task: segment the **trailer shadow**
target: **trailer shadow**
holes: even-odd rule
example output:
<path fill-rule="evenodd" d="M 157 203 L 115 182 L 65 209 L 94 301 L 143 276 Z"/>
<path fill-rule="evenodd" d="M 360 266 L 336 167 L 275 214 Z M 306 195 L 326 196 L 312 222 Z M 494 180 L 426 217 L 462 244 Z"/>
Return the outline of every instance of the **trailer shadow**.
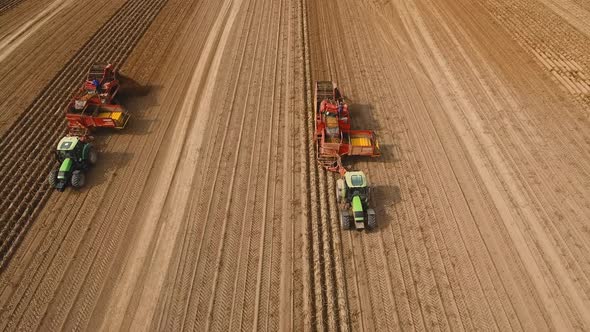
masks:
<path fill-rule="evenodd" d="M 121 169 L 128 164 L 133 158 L 134 153 L 124 152 L 99 152 L 99 156 L 98 163 L 86 171 L 86 183 L 85 188 L 90 188 L 101 185 L 111 180 L 116 182 L 117 178 L 117 170 Z"/>
<path fill-rule="evenodd" d="M 378 227 L 373 231 L 377 232 L 381 229 L 388 227 L 395 217 L 393 213 L 393 207 L 401 202 L 401 197 L 400 188 L 395 185 L 391 186 L 387 185 L 380 185 L 372 187 L 371 198 L 371 206 L 373 206 L 377 216 L 377 223 Z"/>
<path fill-rule="evenodd" d="M 157 92 L 163 87 L 158 85 L 142 85 L 131 78 L 127 77 L 121 77 L 121 88 L 117 96 L 117 102 L 123 105 L 129 114 L 130 118 L 123 132 L 128 134 L 141 135 L 145 135 L 150 134 L 153 123 L 158 120 L 149 118 L 144 112 L 145 110 L 159 105 L 157 98 Z M 110 131 L 110 135 L 116 135 L 119 131 Z"/>
<path fill-rule="evenodd" d="M 366 104 L 354 103 L 349 105 L 349 110 L 351 114 L 352 123 L 353 123 L 352 129 L 359 130 L 365 129 L 368 130 L 374 130 L 378 133 L 381 128 L 379 125 L 379 121 L 376 120 L 375 115 L 374 109 L 372 104 Z"/>
<path fill-rule="evenodd" d="M 117 95 L 117 99 L 132 115 L 135 114 L 143 109 L 158 105 L 158 103 L 155 92 L 159 91 L 162 87 L 158 85 L 142 85 L 131 78 L 126 76 L 121 78 L 121 87 Z"/>

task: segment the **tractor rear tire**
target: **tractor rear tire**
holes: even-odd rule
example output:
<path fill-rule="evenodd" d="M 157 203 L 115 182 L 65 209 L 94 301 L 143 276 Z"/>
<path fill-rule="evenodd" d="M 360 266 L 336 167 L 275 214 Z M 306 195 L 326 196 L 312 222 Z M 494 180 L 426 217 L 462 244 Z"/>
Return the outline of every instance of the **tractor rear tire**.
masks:
<path fill-rule="evenodd" d="M 95 149 L 91 147 L 88 156 L 88 162 L 90 165 L 94 165 L 97 163 L 98 159 L 98 155 Z"/>
<path fill-rule="evenodd" d="M 367 226 L 369 230 L 373 230 L 377 228 L 377 224 L 375 211 L 372 209 L 368 209 L 367 212 Z"/>
<path fill-rule="evenodd" d="M 351 223 L 351 217 L 348 211 L 342 211 L 341 210 L 340 215 L 341 226 L 343 230 L 350 230 L 352 226 Z"/>
<path fill-rule="evenodd" d="M 58 170 L 51 170 L 48 176 L 48 181 L 49 185 L 53 188 L 56 188 L 57 184 L 57 182 Z"/>
<path fill-rule="evenodd" d="M 82 171 L 78 170 L 74 171 L 73 171 L 71 179 L 71 185 L 75 188 L 80 188 L 84 186 L 85 182 L 85 175 Z"/>

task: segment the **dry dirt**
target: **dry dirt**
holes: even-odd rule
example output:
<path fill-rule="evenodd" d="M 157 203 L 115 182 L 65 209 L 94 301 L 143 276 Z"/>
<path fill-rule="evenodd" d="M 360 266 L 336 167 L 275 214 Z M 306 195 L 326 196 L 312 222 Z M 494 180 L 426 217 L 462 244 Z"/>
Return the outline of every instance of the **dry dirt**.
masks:
<path fill-rule="evenodd" d="M 140 0 L 81 1 L 0 0 L 0 330 L 271 330 L 590 330 L 590 5 L 584 0 L 443 0 L 439 1 L 341 0 L 222 0 L 218 1 Z M 352 105 L 355 127 L 377 130 L 383 152 L 381 159 L 348 159 L 351 168 L 365 170 L 374 187 L 372 201 L 378 215 L 379 229 L 370 233 L 340 231 L 334 194 L 335 176 L 317 167 L 312 137 L 312 81 L 336 80 Z M 52 191 L 44 181 L 54 162 L 52 149 L 65 130 L 62 108 L 94 60 L 118 63 L 125 76 L 122 101 L 132 114 L 129 127 L 119 132 L 101 131 L 96 136 L 101 162 L 88 173 L 89 184 L 82 190 Z"/>

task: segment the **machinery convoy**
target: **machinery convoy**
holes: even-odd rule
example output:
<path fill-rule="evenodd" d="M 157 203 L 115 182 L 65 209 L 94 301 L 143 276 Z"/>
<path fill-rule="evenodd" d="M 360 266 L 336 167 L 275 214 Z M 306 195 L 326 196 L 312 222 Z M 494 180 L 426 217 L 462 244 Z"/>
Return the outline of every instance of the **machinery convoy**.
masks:
<path fill-rule="evenodd" d="M 69 185 L 76 188 L 84 186 L 85 182 L 85 170 L 97 162 L 97 154 L 90 142 L 93 138 L 90 134 L 97 128 L 103 127 L 108 128 L 123 129 L 126 125 L 130 116 L 123 107 L 115 102 L 115 97 L 120 87 L 117 70 L 112 64 L 94 63 L 90 68 L 86 79 L 82 87 L 75 92 L 65 111 L 65 116 L 68 128 L 67 135 L 61 139 L 57 146 L 56 156 L 59 166 L 50 172 L 48 179 L 50 186 L 60 191 L 64 190 Z"/>
<path fill-rule="evenodd" d="M 338 172 L 342 177 L 336 182 L 336 194 L 340 212 L 340 221 L 343 229 L 376 229 L 376 212 L 369 207 L 371 189 L 366 176 L 362 171 L 347 171 L 342 164 L 342 156 L 364 156 L 377 157 L 381 155 L 375 133 L 371 130 L 351 130 L 351 116 L 349 108 L 336 84 L 330 81 L 318 81 L 315 85 L 315 134 L 317 158 L 320 165 L 332 172 Z M 68 129 L 67 135 L 61 139 L 57 146 L 56 156 L 59 166 L 51 171 L 48 177 L 50 186 L 62 192 L 69 184 L 76 189 L 85 185 L 85 171 L 97 162 L 97 154 L 90 142 L 92 139 L 91 132 L 99 127 L 122 129 L 126 126 L 130 116 L 122 106 L 116 103 L 115 98 L 120 88 L 120 84 L 116 68 L 111 64 L 96 63 L 91 66 L 83 86 L 75 92 L 65 112 Z"/>
<path fill-rule="evenodd" d="M 336 84 L 330 81 L 316 81 L 315 86 L 315 134 L 317 158 L 320 165 L 330 171 L 339 173 L 343 177 L 337 180 L 336 191 L 337 200 L 339 207 L 340 220 L 342 228 L 346 230 L 354 228 L 360 230 L 365 229 L 369 230 L 377 228 L 375 211 L 369 207 L 370 191 L 366 175 L 361 171 L 347 171 L 343 166 L 341 160 L 343 156 L 364 156 L 377 157 L 381 155 L 375 133 L 370 130 L 351 130 L 351 116 L 349 108 Z"/>

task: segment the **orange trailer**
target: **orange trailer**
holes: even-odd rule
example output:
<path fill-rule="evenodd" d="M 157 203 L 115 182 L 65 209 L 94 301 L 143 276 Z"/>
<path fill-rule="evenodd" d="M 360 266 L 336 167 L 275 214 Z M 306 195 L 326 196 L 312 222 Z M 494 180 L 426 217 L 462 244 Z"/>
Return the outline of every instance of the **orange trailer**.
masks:
<path fill-rule="evenodd" d="M 66 109 L 66 117 L 69 133 L 71 135 L 87 138 L 90 131 L 98 127 L 103 127 L 121 129 L 125 127 L 130 117 L 126 111 L 122 106 L 115 103 L 114 99 L 120 87 L 116 68 L 111 64 L 107 64 L 98 63 L 92 65 L 89 70 L 86 80 L 81 88 L 76 91 Z"/>
<path fill-rule="evenodd" d="M 345 102 L 336 84 L 330 81 L 317 81 L 315 84 L 315 104 L 314 106 L 316 127 L 315 131 L 317 158 L 319 163 L 325 168 L 331 171 L 343 173 L 346 172 L 341 163 L 341 156 L 364 156 L 377 157 L 381 155 L 376 137 L 374 132 L 370 130 L 351 130 L 351 117 L 348 106 Z"/>

